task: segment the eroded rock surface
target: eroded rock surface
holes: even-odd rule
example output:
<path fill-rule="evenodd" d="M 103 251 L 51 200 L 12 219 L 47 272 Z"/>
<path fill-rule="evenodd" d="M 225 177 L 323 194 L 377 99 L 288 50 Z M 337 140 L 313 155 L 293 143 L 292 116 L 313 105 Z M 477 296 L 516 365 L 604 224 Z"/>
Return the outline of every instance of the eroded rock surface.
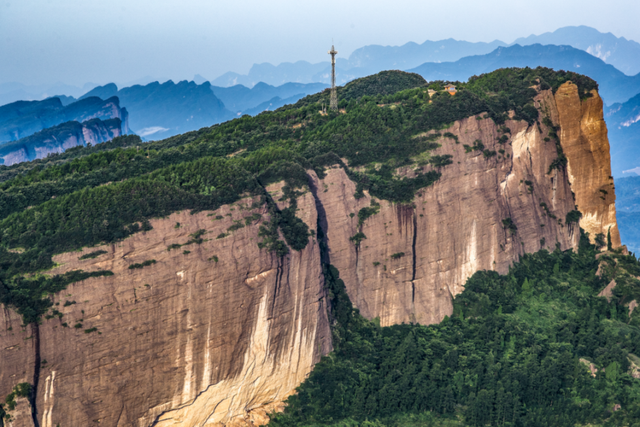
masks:
<path fill-rule="evenodd" d="M 314 236 L 304 250 L 280 258 L 258 248 L 260 224 L 270 220 L 266 207 L 250 197 L 212 212 L 177 212 L 167 218 L 151 220 L 153 230 L 133 235 L 122 242 L 58 255 L 52 275 L 74 270 L 110 270 L 114 276 L 92 278 L 71 285 L 53 298 L 64 317 L 46 319 L 37 327 L 39 342 L 34 341 L 32 327 L 21 327 L 21 319 L 9 309 L 3 309 L 0 319 L 0 398 L 6 395 L 16 383 L 38 381 L 36 407 L 40 426 L 154 426 L 259 425 L 267 422 L 270 411 L 282 409 L 282 401 L 303 381 L 319 358 L 332 349 L 322 262 L 329 262 L 338 268 L 352 301 L 368 319 L 379 318 L 382 325 L 405 323 L 434 324 L 452 313 L 452 298 L 461 292 L 467 278 L 480 269 L 503 273 L 523 254 L 545 248 L 575 249 L 579 240 L 578 224 L 566 224 L 566 216 L 577 205 L 584 215 L 580 223 L 592 236 L 611 231 L 613 246 L 619 246 L 606 134 L 598 95 L 581 102 L 572 86 L 564 84 L 556 94 L 543 90 L 535 100 L 541 111 L 540 124 L 508 120 L 503 128 L 478 115 L 455 123 L 447 130 L 459 139 L 441 138 L 434 155 L 451 155 L 452 164 L 439 169 L 443 176 L 433 185 L 419 191 L 409 205 L 373 200 L 370 194 L 355 198 L 356 186 L 340 166 L 329 167 L 321 179 L 309 170 L 309 190 L 297 198 L 297 215 L 313 230 L 322 229 L 328 249 L 323 255 Z M 560 142 L 568 160 L 568 167 L 550 167 L 558 157 L 556 143 L 542 117 L 559 127 Z M 281 209 L 286 207 L 280 182 L 267 188 Z M 33 425 L 29 407 L 21 408 L 14 426 Z M 379 204 L 378 212 L 359 223 L 359 210 Z M 399 176 L 415 176 L 416 167 L 398 169 Z M 204 230 L 203 243 L 188 243 L 199 230 Z M 79 260 L 82 255 L 99 250 L 107 252 L 94 258 Z M 351 238 L 359 232 L 365 236 L 357 246 Z M 152 259 L 156 262 L 142 268 L 128 268 Z M 245 219 L 255 213 L 261 216 L 247 225 Z M 245 226 L 229 231 L 238 221 Z M 424 173 L 433 166 L 419 166 Z"/>
<path fill-rule="evenodd" d="M 558 114 L 558 123 L 561 129 L 560 141 L 568 160 L 568 173 L 578 210 L 583 214 L 579 224 L 589 234 L 592 242 L 597 234 L 602 233 L 606 236 L 610 232 L 613 249 L 622 246 L 616 220 L 614 183 L 611 171 L 610 150 L 606 125 L 603 118 L 603 102 L 596 90 L 591 92 L 591 97 L 581 101 L 575 84 L 568 82 L 560 87 L 554 96 Z"/>
<path fill-rule="evenodd" d="M 258 226 L 269 217 L 264 208 L 246 209 L 253 201 L 245 199 L 235 205 L 193 215 L 186 212 L 175 213 L 166 219 L 151 220 L 153 230 L 132 236 L 120 243 L 59 255 L 54 260 L 61 265 L 52 274 L 78 269 L 112 271 L 114 276 L 93 278 L 71 285 L 54 298 L 64 317 L 45 320 L 40 327 L 40 357 L 47 362 L 40 369 L 37 405 L 42 427 L 95 425 L 121 426 L 208 425 L 265 416 L 252 410 L 283 401 L 305 377 L 321 356 L 329 352 L 331 347 L 318 244 L 310 242 L 304 250 L 280 259 L 258 248 Z M 13 333 L 3 332 L 0 377 L 0 393 L 6 393 L 5 384 L 33 381 L 33 363 L 26 363 L 34 352 L 20 328 L 20 319 L 9 310 L 4 310 L 3 325 L 13 327 Z M 314 228 L 317 221 L 313 197 L 308 193 L 298 200 L 298 216 Z M 262 219 L 232 232 L 227 231 L 232 224 L 254 213 L 263 215 Z M 204 241 L 168 250 L 169 245 L 187 243 L 198 230 L 205 230 Z M 108 252 L 93 259 L 79 260 L 82 255 L 97 250 Z M 154 259 L 156 264 L 129 270 L 130 265 Z M 215 238 L 223 233 L 229 233 L 225 238 Z"/>

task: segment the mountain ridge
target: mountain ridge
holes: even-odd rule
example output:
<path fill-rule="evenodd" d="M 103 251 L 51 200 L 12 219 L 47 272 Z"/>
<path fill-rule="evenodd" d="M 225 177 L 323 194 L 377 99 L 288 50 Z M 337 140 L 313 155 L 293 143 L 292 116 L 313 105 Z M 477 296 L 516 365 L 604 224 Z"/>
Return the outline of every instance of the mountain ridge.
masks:
<path fill-rule="evenodd" d="M 511 265 L 531 252 L 553 250 L 557 258 L 566 250 L 597 245 L 621 251 L 615 224 L 615 193 L 608 164 L 606 132 L 596 83 L 587 77 L 540 68 L 501 70 L 460 83 L 454 96 L 444 92 L 440 82 L 427 84 L 418 74 L 385 72 L 349 83 L 338 90 L 341 111 L 321 111 L 330 94 L 321 92 L 274 111 L 241 118 L 165 140 L 98 151 L 49 165 L 45 159 L 0 183 L 0 270 L 1 326 L 0 343 L 0 395 L 7 395 L 19 384 L 28 383 L 31 393 L 14 395 L 16 406 L 8 412 L 21 423 L 44 417 L 53 424 L 86 425 L 99 415 L 102 425 L 199 425 L 209 420 L 229 425 L 262 424 L 335 344 L 348 347 L 362 341 L 343 341 L 344 321 L 365 321 L 354 313 L 335 313 L 337 305 L 351 300 L 369 322 L 409 329 L 409 323 L 445 323 L 454 316 L 454 301 L 477 269 L 508 273 Z M 556 258 L 547 268 L 564 272 L 574 260 Z M 536 406 L 526 399 L 521 407 L 523 416 L 536 416 Z M 573 371 L 580 365 L 572 351 L 561 356 Z M 335 262 L 345 287 L 341 290 L 333 285 Z M 557 406 L 565 387 L 554 387 L 552 396 Z M 601 360 L 622 360 L 617 352 Z M 146 373 L 132 382 L 131 372 Z M 78 395 L 92 403 L 78 405 Z M 591 381 L 585 369 L 579 380 Z M 466 313 L 472 323 L 479 313 Z M 618 416 L 629 414 L 625 405 Z"/>

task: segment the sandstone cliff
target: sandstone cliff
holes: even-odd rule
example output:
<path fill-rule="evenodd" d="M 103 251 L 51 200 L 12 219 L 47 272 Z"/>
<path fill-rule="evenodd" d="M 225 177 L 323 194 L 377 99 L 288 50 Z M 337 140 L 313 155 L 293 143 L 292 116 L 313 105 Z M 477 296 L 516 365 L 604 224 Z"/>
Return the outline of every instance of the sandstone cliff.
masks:
<path fill-rule="evenodd" d="M 40 341 L 36 348 L 19 328 L 20 320 L 5 310 L 2 327 L 3 368 L 0 372 L 0 385 L 8 384 L 31 380 L 34 352 L 40 360 L 37 406 L 41 426 L 71 425 L 156 426 L 173 425 L 195 426 L 253 417 L 252 410 L 284 400 L 305 377 L 320 357 L 331 349 L 330 337 L 318 243 L 311 243 L 302 251 L 281 259 L 257 248 L 258 226 L 269 217 L 264 208 L 246 209 L 255 200 L 245 199 L 232 206 L 193 215 L 183 212 L 152 222 L 153 230 L 127 239 L 121 243 L 61 255 L 55 258 L 60 267 L 50 273 L 60 273 L 76 269 L 113 271 L 114 276 L 89 279 L 70 286 L 55 298 L 64 317 L 46 320 L 39 327 Z M 316 220 L 315 201 L 308 192 L 298 200 L 298 216 L 315 228 Z M 231 233 L 228 228 L 252 214 L 260 214 L 264 217 Z M 186 244 L 198 230 L 204 230 L 202 244 L 192 243 L 168 251 L 168 246 Z M 81 255 L 98 250 L 107 252 L 93 259 L 79 260 Z M 154 259 L 155 264 L 130 270 L 130 265 Z M 21 422 L 12 425 L 31 425 L 23 416 Z"/>
<path fill-rule="evenodd" d="M 301 251 L 279 258 L 257 247 L 259 226 L 269 220 L 268 209 L 250 197 L 212 212 L 176 212 L 167 218 L 151 220 L 153 230 L 133 235 L 119 243 L 57 255 L 55 274 L 81 269 L 86 271 L 109 270 L 114 276 L 92 278 L 71 285 L 53 297 L 63 316 L 46 319 L 38 326 L 21 327 L 19 317 L 5 308 L 0 323 L 0 397 L 20 382 L 36 383 L 35 416 L 41 426 L 69 425 L 138 426 L 193 426 L 265 422 L 264 415 L 288 396 L 322 356 L 332 350 L 322 262 L 330 262 L 339 270 L 353 304 L 369 319 L 379 318 L 382 325 L 415 322 L 425 324 L 436 323 L 452 313 L 452 298 L 462 291 L 466 279 L 480 269 L 505 272 L 520 255 L 543 248 L 567 250 L 579 245 L 579 224 L 566 222 L 567 215 L 577 207 L 584 213 L 580 223 L 592 236 L 611 230 L 612 244 L 620 245 L 615 225 L 614 188 L 608 185 L 608 145 L 598 95 L 583 101 L 566 84 L 555 94 L 542 90 L 536 99 L 541 123 L 508 120 L 503 128 L 481 115 L 454 122 L 443 134 L 434 155 L 450 155 L 452 163 L 441 169 L 440 181 L 419 191 L 410 205 L 354 196 L 357 188 L 340 165 L 329 166 L 322 177 L 309 170 L 309 186 L 297 200 L 297 215 L 313 230 L 320 228 L 326 239 L 326 252 L 315 238 Z M 26 398 L 15 413 L 12 427 L 34 425 Z M 427 171 L 434 166 L 418 164 L 396 170 L 398 176 L 413 176 L 418 168 Z M 557 165 L 559 143 L 569 163 Z M 278 201 L 282 183 L 267 188 Z M 360 221 L 359 211 L 371 207 L 375 213 Z M 95 251 L 105 251 L 93 259 L 78 259 Z M 351 238 L 362 232 L 359 245 Z M 193 243 L 195 233 L 205 241 Z"/>
<path fill-rule="evenodd" d="M 561 86 L 555 95 L 555 101 L 561 133 L 560 141 L 568 159 L 568 172 L 577 208 L 583 215 L 579 225 L 589 233 L 592 243 L 598 233 L 610 234 L 613 248 L 619 247 L 621 243 L 616 217 L 614 183 L 611 171 L 610 147 L 603 115 L 603 102 L 598 93 L 594 90 L 591 97 L 581 102 L 576 85 L 568 82 Z"/>

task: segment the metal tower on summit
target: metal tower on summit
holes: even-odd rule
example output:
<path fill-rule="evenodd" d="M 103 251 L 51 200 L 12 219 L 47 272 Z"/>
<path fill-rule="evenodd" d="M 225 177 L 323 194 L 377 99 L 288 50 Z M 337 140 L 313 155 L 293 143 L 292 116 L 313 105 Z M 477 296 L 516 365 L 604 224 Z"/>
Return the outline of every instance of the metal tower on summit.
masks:
<path fill-rule="evenodd" d="M 330 105 L 330 109 L 336 111 L 338 110 L 338 106 L 337 93 L 335 81 L 335 55 L 339 52 L 337 52 L 332 44 L 332 49 L 328 52 L 332 57 L 331 61 L 332 65 L 332 77 L 331 84 Z"/>

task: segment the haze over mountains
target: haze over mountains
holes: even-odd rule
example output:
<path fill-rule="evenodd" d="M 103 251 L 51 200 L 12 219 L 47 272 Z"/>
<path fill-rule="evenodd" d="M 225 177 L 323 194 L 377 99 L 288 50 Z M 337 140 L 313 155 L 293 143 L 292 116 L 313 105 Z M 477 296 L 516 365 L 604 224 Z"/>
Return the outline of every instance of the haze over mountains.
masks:
<path fill-rule="evenodd" d="M 80 100 L 66 105 L 57 97 L 51 98 L 41 101 L 20 101 L 5 105 L 0 107 L 0 143 L 18 140 L 50 127 L 66 122 L 73 121 L 82 122 L 96 118 L 105 120 L 119 117 L 123 124 L 123 133 L 128 133 L 128 113 L 126 109 L 120 107 L 120 100 L 116 97 L 110 96 L 102 98 L 94 96 L 88 96 Z"/>
<path fill-rule="evenodd" d="M 601 33 L 591 27 L 564 27 L 554 32 L 517 39 L 511 47 L 501 41 L 474 43 L 450 39 L 392 46 L 369 45 L 355 50 L 348 58 L 337 57 L 337 83 L 343 84 L 354 79 L 388 69 L 401 69 L 418 73 L 428 80 L 466 81 L 470 76 L 488 72 L 501 67 L 531 67 L 542 66 L 573 71 L 590 76 L 599 83 L 601 95 L 606 105 L 631 102 L 615 114 L 608 107 L 606 120 L 612 122 L 610 126 L 614 176 L 623 176 L 626 170 L 633 174 L 640 165 L 640 156 L 635 154 L 640 143 L 635 126 L 619 124 L 632 119 L 626 118 L 640 101 L 628 101 L 640 92 L 640 74 L 629 76 L 640 69 L 640 44 L 608 33 Z M 94 87 L 93 83 L 84 86 L 92 88 L 79 99 L 95 97 L 105 100 L 116 97 L 128 113 L 128 123 L 130 130 L 148 140 L 157 140 L 225 121 L 244 114 L 254 115 L 266 110 L 273 110 L 328 87 L 330 76 L 329 61 L 314 64 L 304 61 L 274 65 L 268 63 L 254 64 L 247 75 L 229 72 L 209 82 L 199 74 L 190 82 L 155 82 L 119 88 L 115 83 Z M 50 123 L 27 115 L 21 117 L 22 129 L 12 137 L 0 134 L 0 141 L 9 141 L 28 136 L 35 132 L 64 121 L 58 120 Z M 0 100 L 8 94 L 25 93 L 25 85 L 3 83 L 0 87 Z M 58 108 L 73 104 L 79 92 L 68 88 L 67 95 L 59 95 Z M 64 87 L 59 86 L 53 89 L 63 91 Z M 0 111 L 0 123 L 4 114 Z M 71 116 L 67 120 L 79 120 Z"/>

